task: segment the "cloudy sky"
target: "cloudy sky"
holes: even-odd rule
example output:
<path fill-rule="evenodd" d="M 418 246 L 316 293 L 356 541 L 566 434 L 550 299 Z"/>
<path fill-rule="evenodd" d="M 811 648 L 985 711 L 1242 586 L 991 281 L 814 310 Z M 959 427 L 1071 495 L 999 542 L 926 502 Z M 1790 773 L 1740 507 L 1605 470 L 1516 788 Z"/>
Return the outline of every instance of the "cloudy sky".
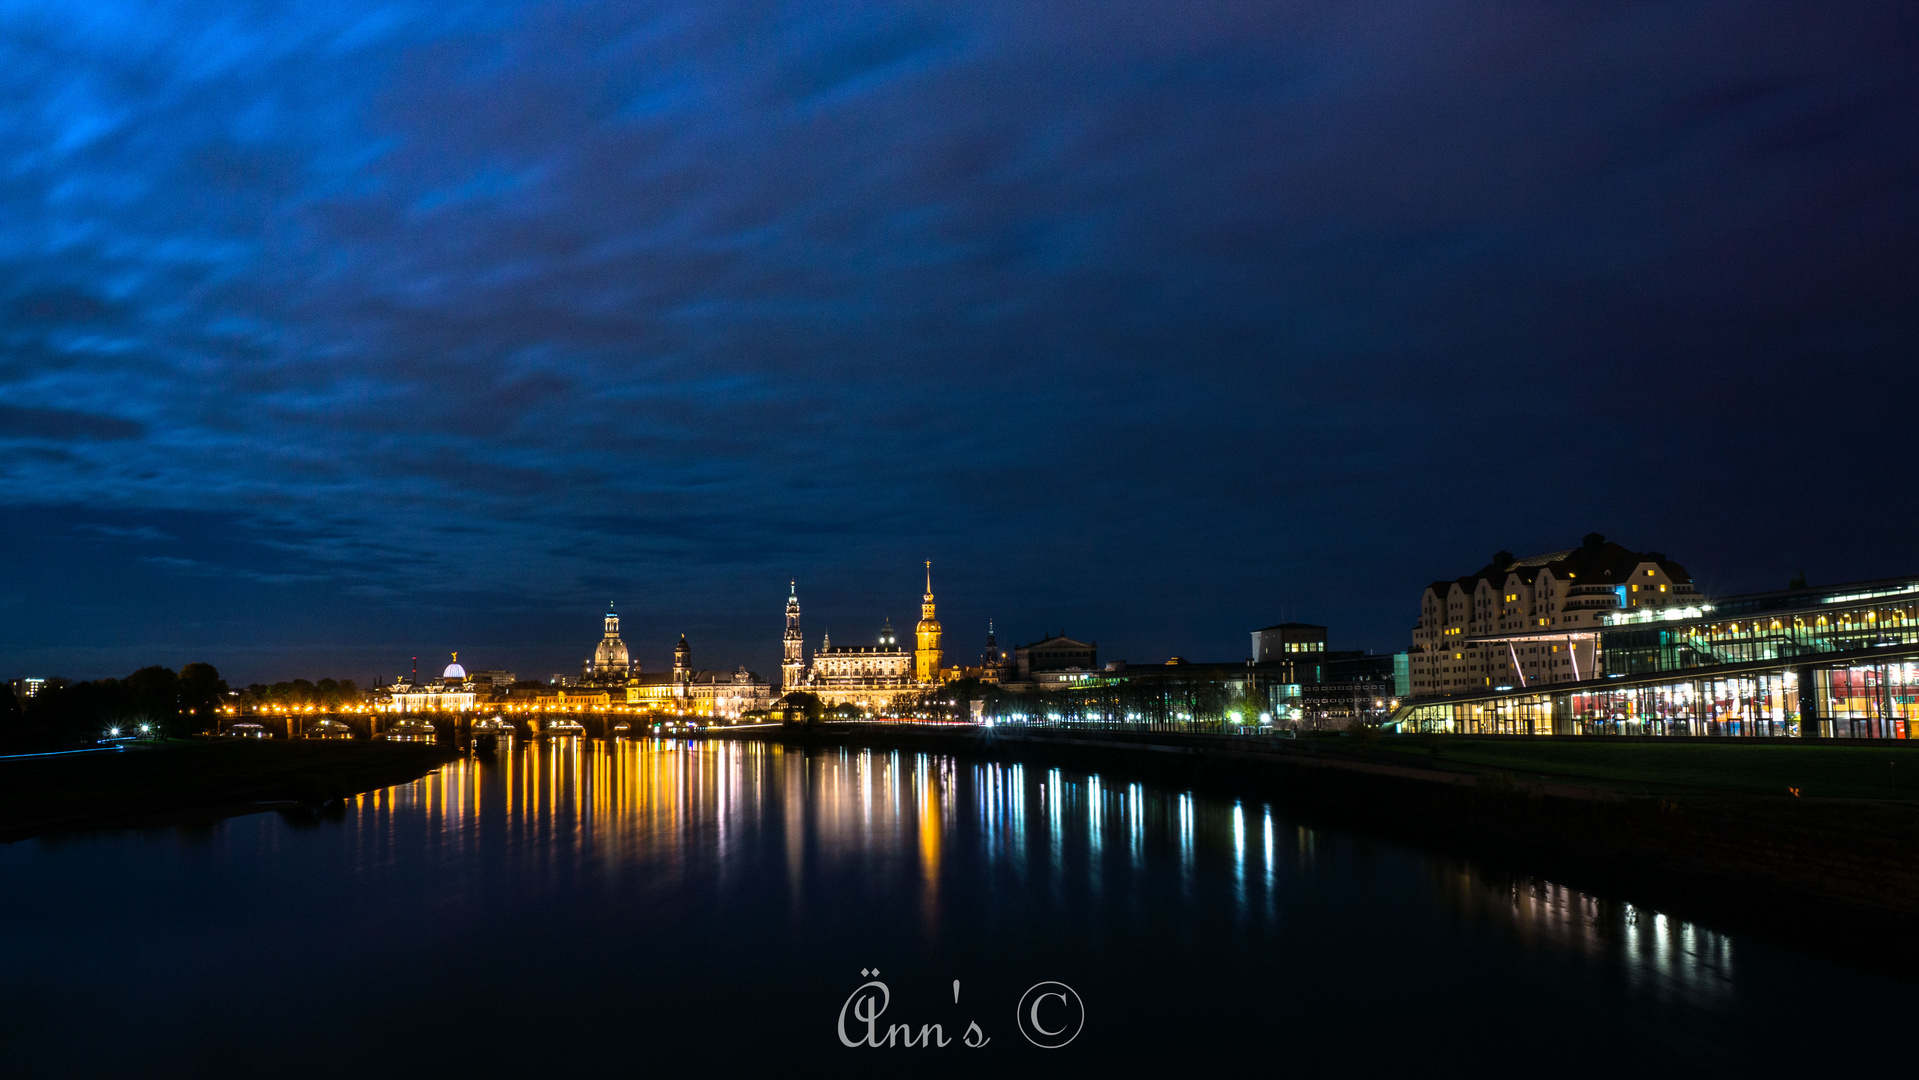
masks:
<path fill-rule="evenodd" d="M 702 665 L 774 671 L 786 582 L 798 578 L 809 631 L 852 643 L 916 618 L 922 560 L 932 559 L 951 653 L 976 654 L 990 618 L 1009 642 L 1060 630 L 1099 641 L 1102 660 L 1243 657 L 1247 630 L 1288 617 L 1330 624 L 1336 647 L 1403 649 L 1423 583 L 1472 571 L 1494 550 L 1550 551 L 1593 531 L 1683 561 L 1710 593 L 1919 571 L 1909 447 L 1919 341 L 1919 11 L 1910 2 L 1448 2 L 736 3 L 0 3 L 0 674 L 92 676 L 208 658 L 236 679 L 392 675 L 414 656 L 543 674 L 577 667 L 611 598 L 649 668 L 686 632 Z"/>

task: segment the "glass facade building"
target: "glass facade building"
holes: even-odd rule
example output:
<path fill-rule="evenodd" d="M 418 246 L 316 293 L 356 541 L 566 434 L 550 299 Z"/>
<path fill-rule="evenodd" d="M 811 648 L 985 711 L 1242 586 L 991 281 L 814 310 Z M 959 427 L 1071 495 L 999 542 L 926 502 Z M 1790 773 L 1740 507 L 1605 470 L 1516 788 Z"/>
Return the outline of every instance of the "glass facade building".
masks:
<path fill-rule="evenodd" d="M 1545 687 L 1500 687 L 1477 693 L 1418 699 L 1402 705 L 1389 722 L 1402 730 L 1495 734 L 1584 734 L 1790 736 L 1905 739 L 1919 733 L 1919 577 L 1734 597 L 1684 610 L 1616 612 L 1606 616 L 1599 631 L 1599 670 L 1593 678 Z"/>

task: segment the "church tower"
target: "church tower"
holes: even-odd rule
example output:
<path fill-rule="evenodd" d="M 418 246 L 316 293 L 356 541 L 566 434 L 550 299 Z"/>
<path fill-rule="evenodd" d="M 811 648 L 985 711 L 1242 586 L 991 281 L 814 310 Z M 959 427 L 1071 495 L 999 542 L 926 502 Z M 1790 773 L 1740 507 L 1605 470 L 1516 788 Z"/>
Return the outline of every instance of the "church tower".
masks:
<path fill-rule="evenodd" d="M 610 600 L 603 620 L 604 632 L 603 639 L 583 663 L 583 678 L 588 683 L 623 683 L 634 673 L 628 650 L 619 636 L 619 619 Z"/>
<path fill-rule="evenodd" d="M 803 641 L 800 625 L 800 607 L 796 592 L 796 582 L 790 582 L 790 594 L 786 606 L 786 626 L 783 643 L 784 649 L 782 668 L 782 692 L 791 692 L 799 689 L 802 683 L 804 662 L 802 655 Z"/>
<path fill-rule="evenodd" d="M 916 626 L 915 678 L 919 683 L 935 683 L 939 681 L 942 656 L 940 648 L 941 627 L 936 618 L 934 596 L 930 582 L 930 559 L 926 564 L 926 589 L 922 604 L 922 618 Z"/>

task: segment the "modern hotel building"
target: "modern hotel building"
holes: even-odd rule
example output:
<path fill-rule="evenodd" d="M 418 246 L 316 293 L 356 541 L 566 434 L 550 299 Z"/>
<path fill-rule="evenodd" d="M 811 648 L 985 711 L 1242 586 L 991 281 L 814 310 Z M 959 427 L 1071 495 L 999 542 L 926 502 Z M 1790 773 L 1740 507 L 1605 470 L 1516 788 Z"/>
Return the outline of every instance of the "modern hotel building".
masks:
<path fill-rule="evenodd" d="M 1579 681 L 1595 675 L 1600 620 L 1614 612 L 1694 610 L 1701 600 L 1686 569 L 1657 552 L 1636 553 L 1594 532 L 1577 548 L 1521 559 L 1502 551 L 1473 575 L 1433 583 L 1424 591 L 1409 653 L 1410 696 L 1418 698 Z"/>

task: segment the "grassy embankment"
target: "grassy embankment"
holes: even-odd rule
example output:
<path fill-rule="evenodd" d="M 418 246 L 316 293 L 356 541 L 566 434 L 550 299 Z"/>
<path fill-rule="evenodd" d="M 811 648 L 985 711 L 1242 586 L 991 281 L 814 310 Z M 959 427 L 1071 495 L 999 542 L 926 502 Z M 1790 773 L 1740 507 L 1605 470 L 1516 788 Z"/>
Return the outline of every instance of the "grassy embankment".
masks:
<path fill-rule="evenodd" d="M 312 804 L 415 779 L 449 759 L 450 750 L 418 744 L 351 741 L 341 742 L 208 740 L 135 747 L 121 752 L 0 761 L 0 843 L 52 832 L 185 823 L 250 812 L 272 803 Z"/>
<path fill-rule="evenodd" d="M 1750 742 L 1613 742 L 1601 739 L 1502 740 L 1453 736 L 1384 738 L 1376 745 L 1380 758 L 1412 765 L 1504 771 L 1521 780 L 1541 779 L 1613 789 L 1625 794 L 1662 795 L 1722 794 L 1791 796 L 1793 788 L 1804 798 L 1919 800 L 1919 742 L 1910 747 L 1754 739 Z"/>

